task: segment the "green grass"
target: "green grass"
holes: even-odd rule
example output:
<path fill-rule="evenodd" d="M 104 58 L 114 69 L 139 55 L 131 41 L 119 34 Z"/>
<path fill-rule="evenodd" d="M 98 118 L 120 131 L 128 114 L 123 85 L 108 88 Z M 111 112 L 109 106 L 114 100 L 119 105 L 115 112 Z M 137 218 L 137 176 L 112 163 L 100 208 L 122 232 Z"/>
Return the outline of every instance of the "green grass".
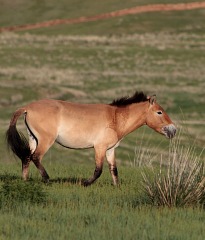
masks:
<path fill-rule="evenodd" d="M 56 144 L 50 149 L 42 162 L 51 178 L 49 185 L 42 184 L 40 175 L 32 163 L 30 171 L 31 182 L 25 183 L 21 181 L 21 162 L 7 152 L 4 135 L 14 110 L 28 102 L 42 98 L 53 98 L 84 103 L 110 103 L 113 99 L 142 90 L 149 94 L 157 94 L 157 100 L 165 109 L 179 128 L 183 127 L 183 133 L 180 137 L 182 147 L 194 145 L 197 154 L 201 153 L 205 142 L 204 120 L 205 58 L 205 25 L 204 20 L 205 10 L 198 10 L 134 15 L 81 24 L 59 26 L 16 33 L 0 33 L 0 40 L 0 214 L 0 239 L 84 239 L 204 239 L 204 211 L 198 207 L 176 208 L 169 209 L 153 207 L 143 190 L 141 173 L 145 164 L 151 162 L 154 169 L 158 169 L 161 158 L 163 155 L 163 165 L 167 163 L 170 141 L 145 126 L 127 136 L 116 150 L 116 154 L 121 184 L 119 188 L 114 188 L 111 183 L 111 179 L 106 162 L 101 178 L 92 186 L 86 189 L 80 185 L 81 181 L 91 176 L 94 170 L 94 149 L 80 151 L 64 149 Z M 159 3 L 178 3 L 178 0 L 162 1 L 153 0 L 123 1 L 107 0 L 100 3 L 92 0 L 82 1 L 46 1 L 32 1 L 18 0 L 11 3 L 2 0 L 0 11 L 0 27 L 39 22 L 59 18 L 70 18 L 94 15 L 139 5 Z M 22 118 L 17 127 L 22 130 L 23 122 Z M 202 162 L 205 157 L 204 152 L 201 157 Z"/>
<path fill-rule="evenodd" d="M 204 235 L 204 211 L 198 208 L 172 209 L 161 208 L 161 210 L 146 204 L 147 200 L 140 186 L 140 168 L 123 167 L 120 171 L 122 185 L 118 188 L 113 187 L 110 183 L 110 178 L 108 175 L 108 169 L 106 168 L 100 180 L 94 185 L 88 188 L 85 188 L 79 185 L 79 180 L 87 176 L 90 170 L 86 164 L 79 165 L 75 164 L 66 164 L 60 165 L 56 162 L 48 168 L 54 177 L 49 185 L 44 185 L 35 177 L 33 181 L 26 183 L 22 183 L 18 178 L 18 169 L 13 165 L 13 170 L 8 174 L 1 175 L 1 182 L 6 190 L 11 196 L 16 195 L 16 199 L 7 199 L 6 203 L 1 204 L 1 238 L 6 239 L 10 239 L 14 237 L 16 239 L 34 239 L 38 238 L 45 239 L 55 239 L 57 235 L 59 239 L 108 239 L 150 239 L 203 239 Z M 24 190 L 26 194 L 22 197 L 19 193 L 24 193 Z M 36 198 L 29 198 L 33 194 Z M 41 194 L 46 191 L 46 195 Z"/>
<path fill-rule="evenodd" d="M 98 204 L 90 208 L 86 208 L 80 204 L 77 214 L 72 213 L 72 207 L 65 207 L 63 211 L 58 211 L 57 214 L 53 207 L 48 207 L 49 213 L 43 208 L 37 207 L 26 208 L 25 206 L 13 214 L 3 214 L 4 220 L 10 222 L 12 227 L 4 228 L 1 237 L 8 239 L 15 237 L 15 239 L 34 239 L 38 238 L 45 239 L 56 239 L 56 235 L 60 239 L 72 238 L 73 239 L 157 239 L 194 239 L 196 238 L 200 240 L 203 239 L 204 231 L 203 224 L 204 216 L 202 211 L 189 209 L 185 210 L 170 210 L 164 209 L 160 210 L 145 208 L 128 210 L 125 212 L 121 212 L 118 208 L 106 207 Z M 102 207 L 110 212 L 109 218 L 105 213 Z M 11 230 L 18 228 L 18 232 L 15 233 Z M 195 229 L 190 231 L 190 224 Z M 48 226 L 52 230 L 47 232 Z M 167 228 L 166 232 L 162 229 Z M 17 213 L 19 217 L 15 217 Z M 54 215 L 56 219 L 52 219 Z M 25 224 L 25 219 L 27 220 Z"/>

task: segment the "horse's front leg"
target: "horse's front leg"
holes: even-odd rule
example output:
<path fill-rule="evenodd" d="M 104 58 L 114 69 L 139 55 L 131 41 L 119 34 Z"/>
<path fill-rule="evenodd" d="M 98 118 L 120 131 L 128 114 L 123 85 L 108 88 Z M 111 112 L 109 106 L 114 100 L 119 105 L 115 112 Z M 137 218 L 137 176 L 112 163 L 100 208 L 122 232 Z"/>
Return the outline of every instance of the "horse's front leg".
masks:
<path fill-rule="evenodd" d="M 100 176 L 102 172 L 104 159 L 105 158 L 106 148 L 104 147 L 95 147 L 95 159 L 96 165 L 94 173 L 92 177 L 87 180 L 85 180 L 83 184 L 85 185 L 83 186 L 88 186 L 95 182 Z"/>
<path fill-rule="evenodd" d="M 109 165 L 109 169 L 113 180 L 113 184 L 116 185 L 118 185 L 118 172 L 115 159 L 115 148 L 110 148 L 112 149 L 107 150 L 106 155 L 107 161 Z"/>

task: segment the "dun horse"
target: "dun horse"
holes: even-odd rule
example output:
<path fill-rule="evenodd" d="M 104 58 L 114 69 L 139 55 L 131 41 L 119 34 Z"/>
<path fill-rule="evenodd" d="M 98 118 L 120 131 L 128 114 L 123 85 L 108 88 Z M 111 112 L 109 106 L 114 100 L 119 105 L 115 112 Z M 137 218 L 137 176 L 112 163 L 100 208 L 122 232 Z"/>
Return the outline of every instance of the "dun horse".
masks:
<path fill-rule="evenodd" d="M 156 103 L 155 97 L 148 97 L 142 92 L 137 92 L 131 97 L 125 97 L 115 100 L 110 104 L 81 104 L 68 102 L 57 100 L 41 100 L 29 104 L 16 110 L 11 120 L 9 128 L 6 133 L 8 145 L 12 150 L 22 161 L 22 174 L 25 181 L 28 177 L 28 170 L 31 160 L 38 169 L 44 180 L 47 181 L 49 177 L 41 162 L 44 155 L 52 145 L 56 142 L 67 148 L 78 149 L 94 148 L 95 152 L 95 170 L 93 176 L 84 182 L 85 187 L 91 184 L 101 175 L 103 166 L 104 159 L 106 156 L 114 185 L 118 184 L 118 173 L 115 158 L 115 149 L 126 135 L 143 125 L 146 125 L 169 138 L 175 137 L 176 129 L 173 123 L 161 106 Z M 23 114 L 28 134 L 28 141 L 22 133 L 17 131 L 16 126 L 17 120 Z"/>

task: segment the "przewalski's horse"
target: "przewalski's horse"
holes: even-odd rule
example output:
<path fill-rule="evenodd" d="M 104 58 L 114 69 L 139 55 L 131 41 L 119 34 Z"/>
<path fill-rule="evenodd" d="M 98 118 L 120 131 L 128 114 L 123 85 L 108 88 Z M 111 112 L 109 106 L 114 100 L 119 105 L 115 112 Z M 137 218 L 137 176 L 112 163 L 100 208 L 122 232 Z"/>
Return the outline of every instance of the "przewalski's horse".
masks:
<path fill-rule="evenodd" d="M 93 176 L 84 182 L 85 186 L 92 184 L 101 175 L 105 156 L 108 162 L 114 185 L 118 184 L 118 175 L 115 158 L 115 149 L 123 138 L 125 136 L 143 125 L 146 125 L 169 138 L 174 137 L 176 130 L 175 126 L 161 106 L 156 103 L 155 97 L 148 97 L 142 92 L 137 92 L 131 97 L 125 97 L 115 100 L 110 104 L 81 104 L 68 102 L 57 100 L 41 100 L 29 104 L 16 110 L 11 120 L 9 128 L 6 133 L 8 145 L 12 150 L 22 161 L 22 170 L 23 178 L 26 180 L 28 176 L 28 170 L 31 160 L 41 173 L 43 179 L 47 181 L 49 177 L 41 162 L 44 155 L 52 145 L 56 142 L 67 148 L 78 149 L 94 148 L 95 152 L 95 160 L 96 166 Z M 16 128 L 17 119 L 23 114 L 28 134 L 28 141 L 23 134 L 18 132 Z"/>

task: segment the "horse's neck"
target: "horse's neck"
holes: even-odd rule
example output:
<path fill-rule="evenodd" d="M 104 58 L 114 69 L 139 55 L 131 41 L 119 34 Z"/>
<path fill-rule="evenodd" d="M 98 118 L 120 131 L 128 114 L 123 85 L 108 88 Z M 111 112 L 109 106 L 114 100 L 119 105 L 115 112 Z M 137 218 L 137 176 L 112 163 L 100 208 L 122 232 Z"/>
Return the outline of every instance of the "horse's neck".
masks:
<path fill-rule="evenodd" d="M 128 134 L 136 129 L 140 127 L 146 123 L 146 118 L 148 106 L 147 102 L 141 102 L 143 103 L 132 104 L 123 108 L 118 108 L 117 113 L 117 117 L 118 129 L 120 133 L 120 135 L 124 136 Z"/>

